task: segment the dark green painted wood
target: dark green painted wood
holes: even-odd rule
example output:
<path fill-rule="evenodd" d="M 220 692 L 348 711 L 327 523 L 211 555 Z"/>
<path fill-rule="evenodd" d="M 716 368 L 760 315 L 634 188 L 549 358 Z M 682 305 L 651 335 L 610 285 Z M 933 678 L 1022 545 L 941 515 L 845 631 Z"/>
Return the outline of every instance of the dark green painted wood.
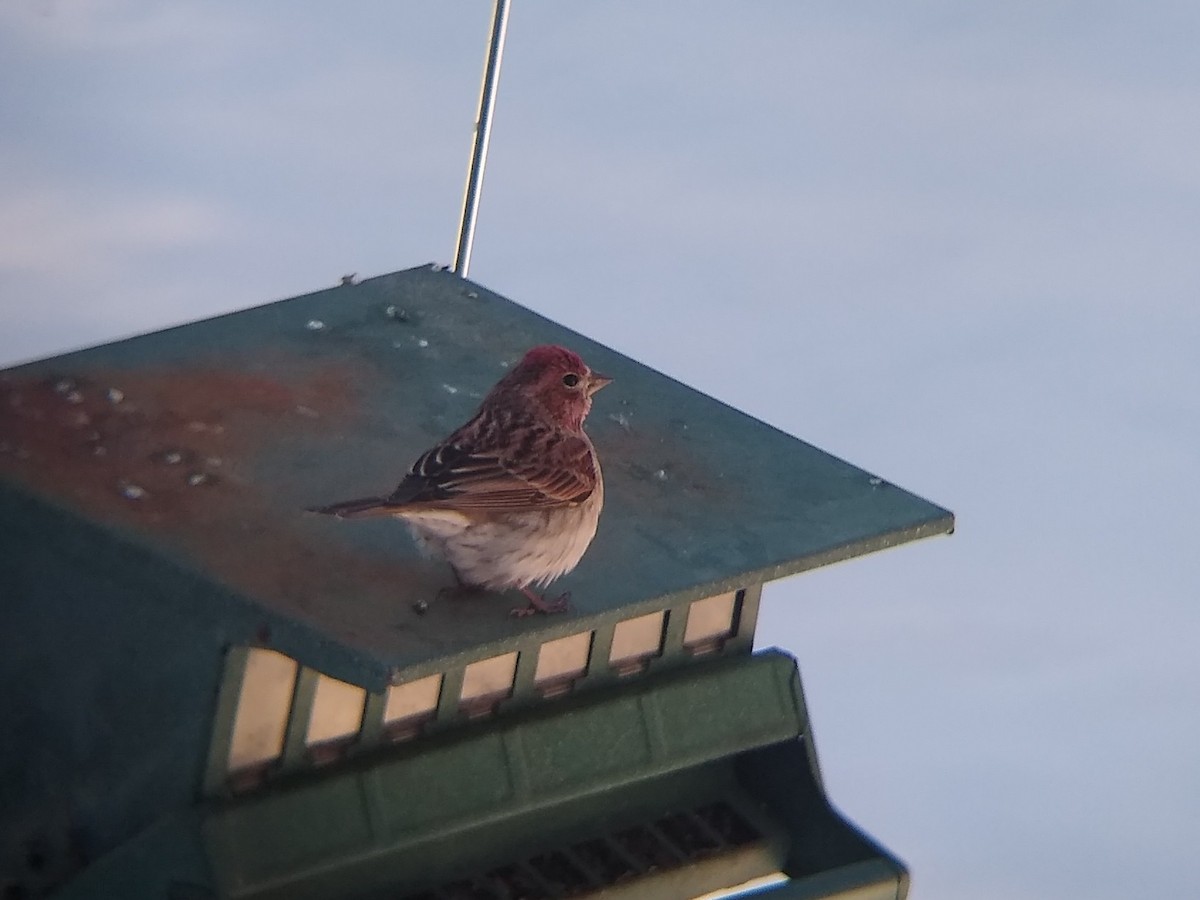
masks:
<path fill-rule="evenodd" d="M 762 594 L 762 584 L 748 586 L 739 593 L 736 610 L 737 632 L 726 641 L 725 647 L 727 652 L 736 652 L 740 651 L 749 652 L 752 648 Z"/>
<path fill-rule="evenodd" d="M 0 371 L 0 676 L 12 688 L 0 764 L 6 772 L 0 838 L 6 849 L 41 840 L 53 861 L 28 880 L 36 892 L 88 864 L 83 882 L 131 885 L 129 871 L 156 859 L 179 862 L 173 882 L 147 875 L 184 898 L 206 879 L 187 843 L 189 809 L 203 786 L 219 785 L 236 689 L 220 690 L 229 648 L 269 645 L 308 667 L 297 691 L 280 786 L 305 780 L 303 736 L 315 670 L 363 686 L 371 693 L 364 736 L 335 772 L 363 772 L 361 793 L 323 796 L 340 847 L 369 843 L 404 816 L 432 815 L 410 799 L 421 789 L 424 752 L 462 732 L 503 734 L 492 757 L 513 763 L 489 782 L 487 759 L 459 760 L 471 775 L 455 794 L 465 817 L 494 790 L 527 805 L 547 791 L 587 793 L 594 785 L 580 758 L 601 748 L 613 772 L 671 758 L 685 770 L 646 776 L 699 790 L 735 780 L 765 794 L 790 788 L 689 754 L 719 743 L 725 724 L 668 683 L 689 656 L 678 647 L 690 601 L 743 587 L 742 629 L 725 650 L 736 656 L 749 651 L 761 582 L 952 529 L 952 514 L 455 276 L 424 267 Z M 517 620 L 506 615 L 520 597 L 447 595 L 448 569 L 418 556 L 400 523 L 342 522 L 303 512 L 305 507 L 390 489 L 418 453 L 469 416 L 484 393 L 529 346 L 546 342 L 567 344 L 617 381 L 598 398 L 589 426 L 606 470 L 606 507 L 597 540 L 577 571 L 555 586 L 574 594 L 569 614 Z M 433 742 L 393 752 L 409 762 L 407 789 L 393 793 L 373 749 L 387 683 L 446 673 Z M 599 719 L 577 712 L 572 729 L 539 707 L 529 686 L 540 643 L 585 630 L 596 631 L 588 679 L 563 710 L 608 691 L 620 696 Z M 457 706 L 464 665 L 511 649 L 520 651 L 517 691 L 488 723 L 466 723 Z M 616 620 L 669 609 L 664 654 L 628 683 L 614 678 L 606 660 Z M 878 851 L 801 804 L 774 812 L 793 829 L 830 828 L 844 836 L 821 850 L 789 850 L 794 876 L 836 858 L 848 866 Z M 768 690 L 728 714 L 739 732 L 757 741 L 789 715 Z M 792 741 L 782 757 L 761 757 L 765 769 L 785 771 L 808 756 L 813 810 L 825 803 L 809 741 Z M 264 832 L 264 854 L 280 859 L 319 851 L 319 834 L 291 844 Z M 545 723 L 520 732 L 502 729 L 529 704 Z M 541 825 L 530 811 L 512 834 L 535 838 Z M 446 842 L 429 858 L 451 867 L 456 849 Z M 633 802 L 637 789 L 589 804 Z M 622 726 L 641 741 L 611 743 Z M 115 849 L 127 868 L 98 856 Z"/>
<path fill-rule="evenodd" d="M 204 777 L 204 793 L 214 793 L 224 787 L 228 774 L 229 751 L 241 686 L 249 655 L 248 647 L 234 645 L 227 651 L 219 694 L 212 718 L 212 734 Z"/>
<path fill-rule="evenodd" d="M 281 764 L 282 770 L 286 772 L 301 770 L 309 766 L 306 741 L 307 730 L 315 696 L 319 673 L 311 669 L 301 668 L 296 679 L 285 735 Z"/>
<path fill-rule="evenodd" d="M 224 656 L 218 633 L 202 614 L 195 593 L 158 598 L 146 566 L 111 566 L 111 560 L 98 556 L 87 529 L 64 529 L 41 504 L 27 504 L 0 528 L 0 680 L 4 726 L 0 730 L 0 890 L 12 886 L 13 896 L 38 896 L 169 814 L 193 805 L 202 782 Z"/>
<path fill-rule="evenodd" d="M 525 861 L 550 850 L 577 859 L 572 846 L 640 824 L 670 846 L 673 841 L 658 824 L 664 815 L 723 801 L 759 832 L 759 840 L 615 886 L 602 896 L 625 900 L 672 900 L 782 869 L 793 880 L 763 896 L 786 898 L 903 898 L 908 884 L 904 867 L 839 816 L 822 793 L 796 663 L 784 654 L 770 652 L 751 657 L 737 656 L 517 713 L 299 780 L 271 794 L 206 805 L 191 813 L 169 817 L 93 867 L 58 896 L 60 900 L 226 897 L 260 900 L 383 900 Z"/>
<path fill-rule="evenodd" d="M 368 693 L 365 703 L 361 729 L 357 740 L 362 744 L 368 746 L 373 746 L 381 739 L 383 728 L 383 718 L 386 708 L 387 692 Z"/>
<path fill-rule="evenodd" d="M 892 861 L 882 858 L 873 858 L 805 877 L 794 879 L 773 889 L 753 896 L 762 900 L 905 900 L 909 882 L 907 873 Z"/>
<path fill-rule="evenodd" d="M 791 740 L 803 733 L 794 660 L 779 653 L 725 660 L 682 674 L 629 685 L 629 689 L 573 699 L 396 751 L 391 758 L 303 782 L 267 795 L 221 805 L 206 823 L 206 837 L 223 890 L 232 896 L 301 896 L 324 871 L 340 870 L 346 889 L 361 883 L 354 871 L 374 857 L 414 857 L 415 849 L 487 823 L 503 833 L 505 820 L 540 811 L 542 842 L 554 840 L 560 824 L 569 821 L 554 809 L 641 783 L 644 803 L 657 795 L 650 780 L 701 767 L 761 747 Z M 395 884 L 420 882 L 421 867 L 392 869 L 389 876 Z M 473 855 L 459 846 L 460 860 Z"/>
<path fill-rule="evenodd" d="M 625 616 L 768 580 L 952 528 L 950 513 L 451 274 L 426 266 L 25 365 L 0 373 L 0 440 L 0 491 L 60 509 L 63 529 L 90 527 L 98 561 L 155 560 L 144 574 L 158 597 L 192 593 L 228 643 L 266 643 L 315 668 L 378 692 L 396 670 L 412 678 L 537 635 L 539 641 L 596 626 L 613 614 Z M 566 344 L 617 381 L 597 397 L 589 428 L 604 462 L 607 503 L 597 540 L 577 571 L 560 583 L 574 595 L 568 615 L 511 620 L 506 612 L 519 598 L 441 596 L 452 580 L 446 566 L 419 557 L 401 524 L 392 521 L 344 522 L 304 513 L 304 507 L 391 489 L 417 454 L 472 414 L 482 395 L 528 347 L 545 341 Z M 131 484 L 147 491 L 140 499 L 121 495 Z M 430 603 L 424 616 L 412 610 L 416 600 Z M 31 426 L 29 411 L 48 417 Z M 59 449 L 36 444 L 51 436 Z"/>

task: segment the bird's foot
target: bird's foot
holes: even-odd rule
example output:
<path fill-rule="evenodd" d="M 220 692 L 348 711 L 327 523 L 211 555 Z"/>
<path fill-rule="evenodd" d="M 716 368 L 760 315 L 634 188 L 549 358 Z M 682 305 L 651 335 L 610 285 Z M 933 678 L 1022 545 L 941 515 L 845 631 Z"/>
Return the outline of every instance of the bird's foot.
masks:
<path fill-rule="evenodd" d="M 438 589 L 432 600 L 420 599 L 412 604 L 412 609 L 420 615 L 426 614 L 435 602 L 440 604 L 444 600 L 457 600 L 475 596 L 485 592 L 482 588 L 464 583 L 460 580 L 457 584 L 444 586 Z"/>
<path fill-rule="evenodd" d="M 551 614 L 564 612 L 569 608 L 570 592 L 565 592 L 557 597 L 549 600 L 526 588 L 521 588 L 522 592 L 529 601 L 529 605 L 525 607 L 518 607 L 511 610 L 510 615 L 514 617 L 525 617 L 538 614 Z"/>

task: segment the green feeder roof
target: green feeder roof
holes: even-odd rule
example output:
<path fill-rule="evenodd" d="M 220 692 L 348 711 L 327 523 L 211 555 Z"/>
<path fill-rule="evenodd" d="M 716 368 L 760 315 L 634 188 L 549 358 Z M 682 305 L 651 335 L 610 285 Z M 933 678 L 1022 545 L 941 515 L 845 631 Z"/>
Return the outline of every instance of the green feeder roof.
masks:
<path fill-rule="evenodd" d="M 737 589 L 953 528 L 953 514 L 450 273 L 428 265 L 24 365 L 0 373 L 0 519 L 46 521 L 81 556 L 132 571 L 186 615 L 222 630 L 229 643 L 267 644 L 338 678 L 377 690 L 400 672 L 431 671 L 447 657 L 538 636 L 546 640 L 680 601 Z M 515 619 L 507 615 L 515 597 L 438 595 L 454 581 L 445 563 L 421 558 L 402 524 L 391 520 L 345 521 L 305 513 L 304 508 L 392 489 L 418 454 L 470 416 L 488 389 L 531 345 L 565 344 L 616 382 L 597 397 L 588 426 L 605 470 L 606 503 L 596 540 L 576 571 L 553 586 L 573 594 L 568 614 Z"/>

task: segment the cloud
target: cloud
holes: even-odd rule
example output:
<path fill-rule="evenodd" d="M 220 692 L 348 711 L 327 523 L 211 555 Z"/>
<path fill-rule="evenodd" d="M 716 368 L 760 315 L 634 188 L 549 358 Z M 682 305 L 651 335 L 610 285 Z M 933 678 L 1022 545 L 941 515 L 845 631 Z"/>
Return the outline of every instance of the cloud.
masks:
<path fill-rule="evenodd" d="M 6 327 L 0 330 L 0 360 L 16 360 L 94 340 L 94 335 L 116 336 L 144 328 L 149 323 L 164 325 L 204 312 L 194 294 L 207 288 L 219 300 L 229 294 L 215 289 L 212 273 L 187 279 L 188 258 L 203 254 L 218 244 L 236 242 L 241 235 L 239 224 L 217 204 L 181 193 L 144 193 L 134 196 L 80 187 L 74 191 L 37 182 L 21 190 L 8 185 L 9 199 L 0 208 L 0 310 Z M 177 265 L 181 277 L 164 279 L 160 272 Z"/>
<path fill-rule="evenodd" d="M 209 50 L 248 34 L 236 14 L 237 5 L 218 6 L 183 2 L 165 4 L 144 0 L 8 0 L 0 6 L 0 25 L 18 35 L 21 41 L 47 53 L 99 53 L 120 54 L 167 48 Z"/>
<path fill-rule="evenodd" d="M 185 249 L 216 240 L 229 240 L 234 231 L 234 221 L 213 203 L 194 197 L 168 194 L 133 196 L 102 193 L 83 187 L 76 191 L 40 184 L 29 189 L 15 190 L 10 184 L 5 203 L 0 208 L 0 275 L 18 273 L 60 279 L 65 273 L 76 272 L 81 281 L 95 283 L 113 273 L 143 264 L 147 259 L 165 251 Z"/>

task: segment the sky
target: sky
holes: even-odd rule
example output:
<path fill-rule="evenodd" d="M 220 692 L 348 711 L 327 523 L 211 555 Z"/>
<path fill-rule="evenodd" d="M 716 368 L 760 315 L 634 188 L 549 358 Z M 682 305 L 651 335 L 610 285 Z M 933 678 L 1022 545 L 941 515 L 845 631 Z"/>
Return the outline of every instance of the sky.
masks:
<path fill-rule="evenodd" d="M 1186 896 L 1200 879 L 1200 651 L 1200 556 L 1195 547 L 1200 461 L 1200 7 L 1193 2 L 916 2 L 574 3 L 514 0 L 471 276 L 498 292 L 956 512 L 957 532 L 768 585 L 757 639 L 798 656 L 827 788 L 836 805 L 910 866 L 917 899 Z M 363 277 L 451 259 L 492 5 L 369 0 L 303 5 L 272 0 L 4 0 L 0 27 L 0 366 L 331 286 L 345 273 Z"/>

